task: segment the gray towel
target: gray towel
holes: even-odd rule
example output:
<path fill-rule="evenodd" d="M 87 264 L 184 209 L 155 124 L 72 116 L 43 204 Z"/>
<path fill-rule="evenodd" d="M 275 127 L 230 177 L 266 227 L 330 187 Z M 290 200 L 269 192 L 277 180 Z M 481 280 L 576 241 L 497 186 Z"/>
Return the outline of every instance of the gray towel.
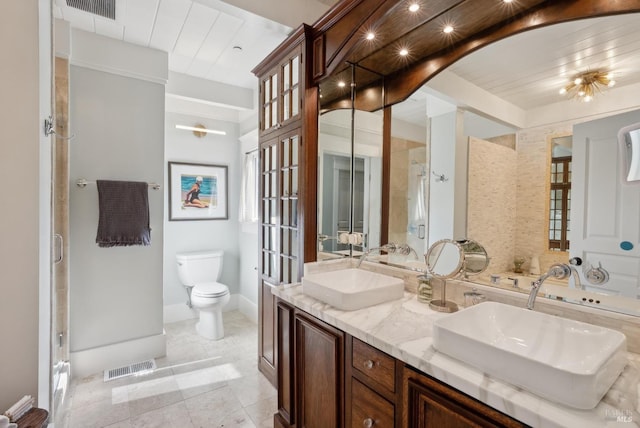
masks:
<path fill-rule="evenodd" d="M 100 247 L 143 245 L 147 246 L 151 244 L 149 220 L 148 184 L 144 182 L 136 182 L 97 180 L 97 186 L 99 198 L 99 221 L 96 241 Z"/>

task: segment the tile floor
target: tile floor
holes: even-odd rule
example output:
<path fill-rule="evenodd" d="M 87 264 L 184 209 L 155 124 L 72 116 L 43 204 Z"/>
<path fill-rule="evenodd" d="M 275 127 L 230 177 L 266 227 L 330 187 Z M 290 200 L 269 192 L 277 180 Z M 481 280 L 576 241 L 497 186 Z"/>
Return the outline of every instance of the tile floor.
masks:
<path fill-rule="evenodd" d="M 159 369 L 148 375 L 123 378 L 104 383 L 102 373 L 72 382 L 70 406 L 64 425 L 69 428 L 89 428 L 98 427 L 121 428 L 155 427 L 198 428 L 232 428 L 273 427 L 273 415 L 276 411 L 276 391 L 257 370 L 257 326 L 237 311 L 224 313 L 225 338 L 219 341 L 208 341 L 195 333 L 195 319 L 165 325 L 167 336 L 167 356 L 156 360 Z"/>

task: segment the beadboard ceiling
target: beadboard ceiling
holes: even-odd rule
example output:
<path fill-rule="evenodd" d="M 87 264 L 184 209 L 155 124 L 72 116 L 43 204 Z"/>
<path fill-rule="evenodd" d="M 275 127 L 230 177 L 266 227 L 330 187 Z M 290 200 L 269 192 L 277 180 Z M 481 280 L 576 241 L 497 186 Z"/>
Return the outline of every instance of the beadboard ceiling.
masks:
<path fill-rule="evenodd" d="M 592 103 L 597 103 L 603 99 L 614 101 L 623 94 L 636 93 L 640 104 L 640 14 L 628 14 L 563 23 L 515 35 L 474 52 L 447 68 L 446 73 L 451 73 L 526 111 L 565 101 L 567 97 L 559 94 L 559 90 L 576 74 L 588 70 L 602 69 L 613 72 L 617 84 L 612 88 L 604 88 L 602 92 L 596 95 Z M 415 124 L 424 124 L 427 93 L 431 93 L 428 82 L 425 87 L 411 95 L 405 102 L 394 105 L 394 116 Z M 569 102 L 578 103 L 575 99 Z"/>
<path fill-rule="evenodd" d="M 55 0 L 54 17 L 69 21 L 72 27 L 140 45 L 169 52 L 169 67 L 172 71 L 252 89 L 257 88 L 257 82 L 250 70 L 256 65 L 287 36 L 293 27 L 268 19 L 218 0 L 116 0 L 116 21 L 109 20 L 66 6 L 65 0 Z M 611 92 L 623 90 L 625 86 L 640 83 L 640 16 L 636 14 L 592 19 L 561 24 L 523 33 L 493 44 L 462 59 L 447 70 L 509 102 L 525 110 L 560 101 L 558 89 L 575 73 L 589 69 L 603 68 L 614 71 L 617 85 Z M 269 9 L 286 15 L 287 11 L 283 0 L 269 0 Z M 295 0 L 311 2 L 327 10 L 336 0 Z M 304 20 L 313 23 L 318 15 Z M 228 0 L 241 5 L 241 0 Z"/>
<path fill-rule="evenodd" d="M 276 22 L 230 4 L 217 0 L 116 0 L 116 20 L 107 19 L 66 5 L 66 0 L 55 0 L 53 9 L 54 17 L 70 22 L 71 27 L 108 37 L 143 46 L 158 49 L 169 53 L 169 70 L 176 72 L 252 89 L 257 88 L 257 80 L 250 71 L 289 34 L 293 27 L 304 21 L 313 23 L 335 0 L 295 0 L 299 4 L 314 6 L 305 8 L 307 16 L 300 10 L 301 21 L 286 26 L 287 18 Z M 280 10 L 283 17 L 292 16 L 285 8 L 291 1 L 279 0 L 269 0 L 271 13 Z M 266 7 L 261 1 L 256 7 Z"/>

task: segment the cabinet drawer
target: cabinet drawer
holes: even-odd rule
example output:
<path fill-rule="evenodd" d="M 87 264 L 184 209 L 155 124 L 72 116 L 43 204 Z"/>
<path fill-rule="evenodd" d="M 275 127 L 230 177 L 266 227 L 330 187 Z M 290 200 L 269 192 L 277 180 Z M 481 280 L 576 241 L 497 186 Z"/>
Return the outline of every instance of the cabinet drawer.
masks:
<path fill-rule="evenodd" d="M 348 427 L 356 428 L 394 427 L 394 405 L 357 380 L 352 377 L 351 417 L 351 421 Z"/>
<path fill-rule="evenodd" d="M 354 368 L 393 393 L 395 390 L 395 360 L 391 357 L 367 344 L 353 337 L 352 364 Z"/>

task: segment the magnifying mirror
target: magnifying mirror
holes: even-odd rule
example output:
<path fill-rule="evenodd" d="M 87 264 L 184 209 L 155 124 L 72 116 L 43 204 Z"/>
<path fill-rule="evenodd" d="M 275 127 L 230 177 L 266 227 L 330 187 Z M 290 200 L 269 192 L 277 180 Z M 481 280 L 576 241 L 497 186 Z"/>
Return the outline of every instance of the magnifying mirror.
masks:
<path fill-rule="evenodd" d="M 425 261 L 427 265 L 427 271 L 437 278 L 444 279 L 451 278 L 459 274 L 464 262 L 464 251 L 461 245 L 457 242 L 452 240 L 445 239 L 436 242 L 429 248 L 425 256 Z"/>
<path fill-rule="evenodd" d="M 475 241 L 471 240 L 465 240 L 456 242 L 461 246 L 464 256 L 463 265 L 461 269 L 465 276 L 478 274 L 483 272 L 487 269 L 490 260 L 484 247 Z"/>
<path fill-rule="evenodd" d="M 482 273 L 488 266 L 489 262 L 489 258 L 485 249 L 481 245 L 474 241 L 470 240 L 461 240 L 457 241 L 445 239 L 436 242 L 430 247 L 425 255 L 425 260 L 428 272 L 435 277 L 441 279 L 447 279 L 455 277 L 461 274 L 467 275 Z M 430 308 L 437 311 L 450 313 L 458 310 L 457 304 L 446 300 L 446 282 L 444 282 L 442 289 L 442 299 L 438 300 L 433 300 L 430 304 Z"/>

